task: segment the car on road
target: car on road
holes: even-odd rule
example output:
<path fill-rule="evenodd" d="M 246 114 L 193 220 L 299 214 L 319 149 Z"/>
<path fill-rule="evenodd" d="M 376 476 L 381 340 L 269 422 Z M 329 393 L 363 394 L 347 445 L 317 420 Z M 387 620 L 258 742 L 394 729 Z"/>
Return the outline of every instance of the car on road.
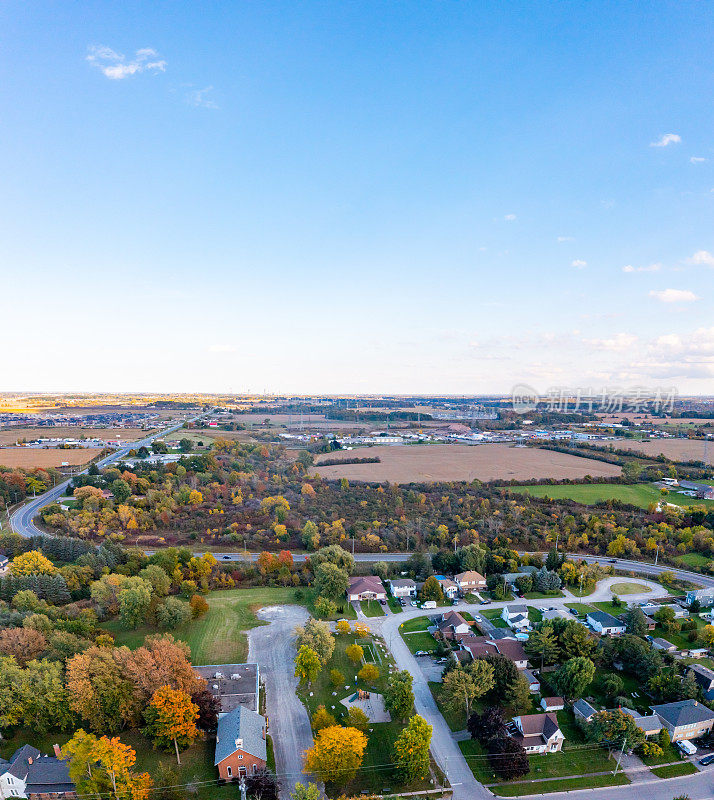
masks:
<path fill-rule="evenodd" d="M 420 650 L 415 652 L 415 656 L 427 656 L 428 654 L 428 652 L 423 650 Z"/>
<path fill-rule="evenodd" d="M 418 605 L 419 604 L 415 601 L 411 601 L 410 604 L 413 607 L 417 607 Z"/>
<path fill-rule="evenodd" d="M 617 563 L 617 559 L 613 558 L 608 560 L 608 563 L 612 563 L 615 564 Z"/>
<path fill-rule="evenodd" d="M 481 616 L 477 615 L 475 615 L 474 620 L 477 622 L 481 623 L 483 622 L 483 618 Z"/>
<path fill-rule="evenodd" d="M 231 558 L 231 556 L 229 555 L 224 555 L 222 556 L 223 560 L 230 560 Z"/>
<path fill-rule="evenodd" d="M 488 600 L 482 599 L 480 602 L 481 605 L 486 605 L 490 604 L 490 601 Z"/>
<path fill-rule="evenodd" d="M 707 766 L 713 763 L 714 763 L 714 754 L 709 754 L 709 755 L 702 757 L 704 758 L 699 759 L 698 763 L 703 766 Z"/>
<path fill-rule="evenodd" d="M 570 613 L 577 616 L 578 614 L 578 613 L 577 609 L 573 608 L 569 608 Z"/>

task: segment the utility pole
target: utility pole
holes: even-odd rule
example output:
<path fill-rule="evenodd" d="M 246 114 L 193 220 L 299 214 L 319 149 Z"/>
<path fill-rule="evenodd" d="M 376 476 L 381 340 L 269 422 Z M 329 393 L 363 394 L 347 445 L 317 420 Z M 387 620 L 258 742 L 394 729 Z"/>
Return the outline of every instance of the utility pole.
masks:
<path fill-rule="evenodd" d="M 655 566 L 657 566 L 658 560 L 659 545 L 657 545 L 656 552 L 655 562 Z"/>
<path fill-rule="evenodd" d="M 620 766 L 621 762 L 623 756 L 627 741 L 627 738 L 625 737 L 620 753 L 615 770 L 614 771 L 613 775 L 616 775 Z"/>

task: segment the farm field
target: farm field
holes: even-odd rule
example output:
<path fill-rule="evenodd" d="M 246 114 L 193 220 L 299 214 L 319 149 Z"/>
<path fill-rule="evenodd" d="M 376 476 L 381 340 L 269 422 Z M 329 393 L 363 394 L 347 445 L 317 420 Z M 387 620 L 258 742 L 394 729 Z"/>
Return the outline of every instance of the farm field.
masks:
<path fill-rule="evenodd" d="M 24 439 L 30 441 L 39 438 L 88 438 L 115 439 L 119 437 L 126 441 L 135 441 L 151 434 L 156 428 L 144 430 L 137 428 L 104 428 L 60 426 L 51 428 L 45 427 L 17 427 L 0 429 L 0 446 L 13 445 Z"/>
<path fill-rule="evenodd" d="M 587 475 L 614 477 L 620 475 L 620 467 L 603 462 L 536 448 L 518 448 L 503 444 L 472 445 L 426 445 L 378 446 L 350 451 L 345 457 L 380 457 L 380 463 L 334 465 L 315 468 L 323 478 L 334 479 L 345 477 L 351 480 L 396 483 L 509 479 L 522 480 L 529 478 L 582 478 Z"/>
<path fill-rule="evenodd" d="M 526 485 L 515 487 L 509 487 L 509 491 L 525 492 L 537 497 L 549 497 L 556 500 L 563 499 L 570 499 L 585 505 L 592 505 L 610 500 L 616 500 L 646 509 L 652 504 L 664 500 L 668 503 L 685 507 L 697 505 L 714 506 L 714 501 L 691 498 L 671 491 L 664 498 L 656 486 L 648 484 L 623 485 L 619 484 L 574 484 L 549 486 L 535 485 Z"/>
<path fill-rule="evenodd" d="M 56 449 L 58 448 L 43 449 L 19 447 L 0 448 L 0 465 L 8 467 L 22 467 L 27 468 L 44 467 L 60 467 L 64 461 L 72 465 L 79 465 L 87 463 L 101 452 L 101 448 Z"/>
<path fill-rule="evenodd" d="M 610 443 L 617 449 L 623 449 L 641 452 L 652 458 L 662 454 L 668 458 L 677 461 L 687 461 L 692 460 L 705 461 L 705 440 L 685 439 L 661 439 L 644 441 L 628 440 L 620 440 Z M 714 465 L 714 447 L 709 443 L 706 462 Z"/>

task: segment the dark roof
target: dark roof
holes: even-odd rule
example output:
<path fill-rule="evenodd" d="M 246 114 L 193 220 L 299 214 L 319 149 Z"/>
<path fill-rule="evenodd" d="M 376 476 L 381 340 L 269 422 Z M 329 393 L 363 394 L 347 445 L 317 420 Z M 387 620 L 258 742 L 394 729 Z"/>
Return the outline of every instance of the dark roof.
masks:
<path fill-rule="evenodd" d="M 714 670 L 702 665 L 692 664 L 689 669 L 694 673 L 696 679 L 699 684 L 706 689 L 711 688 L 714 683 Z"/>
<path fill-rule="evenodd" d="M 592 706 L 586 701 L 582 699 L 578 699 L 573 705 L 573 710 L 579 712 L 585 719 L 589 719 L 593 715 L 597 713 L 596 709 Z"/>
<path fill-rule="evenodd" d="M 601 626 L 606 628 L 615 627 L 624 627 L 624 624 L 618 619 L 604 611 L 595 611 L 587 614 L 587 618 L 599 622 Z"/>
<path fill-rule="evenodd" d="M 499 652 L 513 661 L 527 661 L 527 656 L 523 647 L 519 641 L 512 639 L 503 639 L 495 643 Z"/>
<path fill-rule="evenodd" d="M 240 749 L 262 760 L 267 761 L 266 741 L 262 734 L 265 729 L 265 717 L 244 707 L 239 707 L 234 710 L 220 717 L 218 724 L 214 764 L 216 765 L 235 752 Z M 240 748 L 236 744 L 236 740 L 243 740 Z"/>
<path fill-rule="evenodd" d="M 67 762 L 50 756 L 43 756 L 33 761 L 30 765 L 26 781 L 26 794 L 73 792 L 77 790 L 70 778 Z"/>
<path fill-rule="evenodd" d="M 525 715 L 520 717 L 520 724 L 522 731 L 522 735 L 520 731 L 513 737 L 530 745 L 536 744 L 540 742 L 545 743 L 555 734 L 560 730 L 555 712 L 546 712 L 548 713 Z"/>
<path fill-rule="evenodd" d="M 706 706 L 695 700 L 685 700 L 676 702 L 651 706 L 652 711 L 668 723 L 674 727 L 686 726 L 709 721 L 714 721 L 714 713 Z"/>
<path fill-rule="evenodd" d="M 510 628 L 494 628 L 488 631 L 489 637 L 493 640 L 511 640 L 516 641 L 515 636 L 513 632 Z"/>
<path fill-rule="evenodd" d="M 455 627 L 463 625 L 468 625 L 467 621 L 457 612 L 452 610 L 444 613 L 441 617 L 436 626 L 441 630 L 451 627 Z"/>
<path fill-rule="evenodd" d="M 36 748 L 30 745 L 25 744 L 16 750 L 10 758 L 10 767 L 5 771 L 12 776 L 24 779 L 28 772 L 30 760 L 34 760 L 41 756 L 41 752 Z"/>

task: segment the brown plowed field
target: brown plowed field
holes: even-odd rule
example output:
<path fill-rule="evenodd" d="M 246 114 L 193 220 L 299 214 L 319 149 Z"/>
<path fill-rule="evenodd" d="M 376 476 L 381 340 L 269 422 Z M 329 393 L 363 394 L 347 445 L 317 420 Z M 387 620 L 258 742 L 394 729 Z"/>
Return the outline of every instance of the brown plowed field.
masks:
<path fill-rule="evenodd" d="M 98 448 L 81 448 L 73 449 L 13 447 L 0 448 L 0 465 L 8 467 L 21 467 L 29 469 L 37 467 L 60 467 L 64 461 L 72 465 L 83 464 L 88 462 L 102 450 Z"/>

